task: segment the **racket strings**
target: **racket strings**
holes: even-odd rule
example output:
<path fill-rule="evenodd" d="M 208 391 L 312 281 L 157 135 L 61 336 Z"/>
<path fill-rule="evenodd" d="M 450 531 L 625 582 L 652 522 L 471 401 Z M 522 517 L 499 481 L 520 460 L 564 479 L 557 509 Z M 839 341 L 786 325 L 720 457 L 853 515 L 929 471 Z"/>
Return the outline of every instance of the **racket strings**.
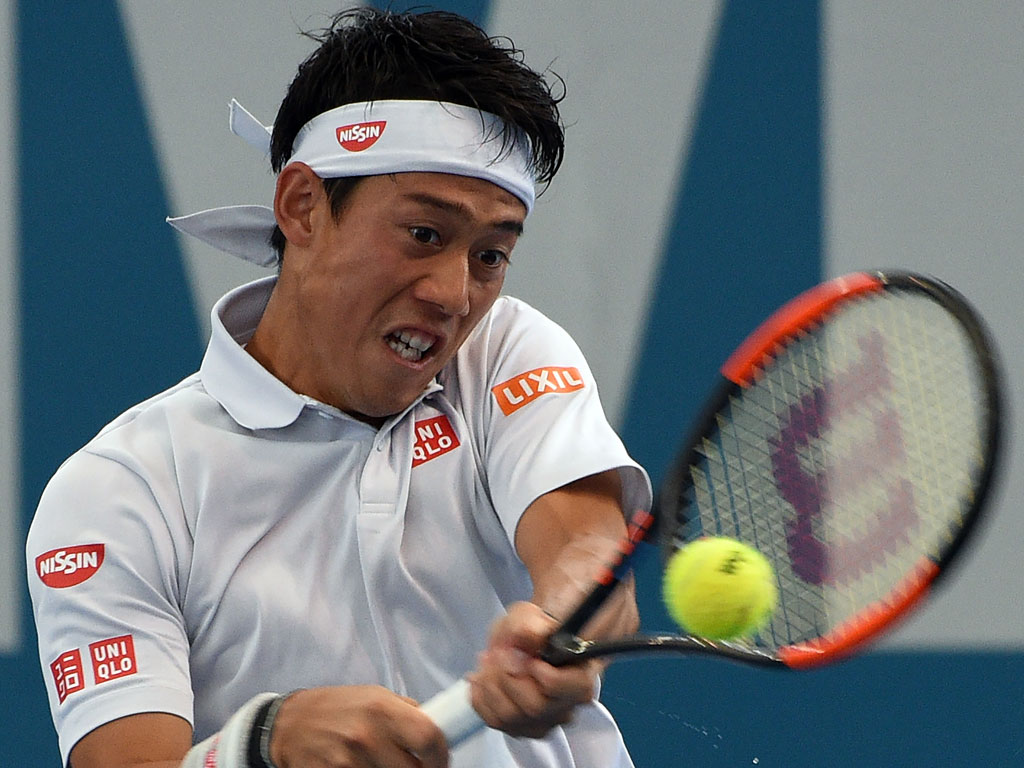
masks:
<path fill-rule="evenodd" d="M 885 602 L 926 557 L 938 558 L 960 527 L 979 466 L 983 463 L 984 401 L 974 349 L 960 323 L 930 296 L 901 291 L 879 293 L 845 303 L 824 323 L 794 335 L 774 351 L 753 384 L 732 397 L 701 444 L 679 501 L 677 546 L 702 535 L 726 535 L 751 543 L 774 562 L 781 603 L 769 626 L 752 643 L 772 649 L 818 638 Z"/>

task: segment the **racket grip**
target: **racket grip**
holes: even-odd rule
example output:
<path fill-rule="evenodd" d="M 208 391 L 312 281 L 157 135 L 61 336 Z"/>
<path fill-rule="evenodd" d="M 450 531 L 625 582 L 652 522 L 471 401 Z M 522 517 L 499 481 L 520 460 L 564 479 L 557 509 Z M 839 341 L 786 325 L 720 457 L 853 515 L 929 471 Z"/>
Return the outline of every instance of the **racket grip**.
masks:
<path fill-rule="evenodd" d="M 442 691 L 421 705 L 421 710 L 433 719 L 443 732 L 451 749 L 483 728 L 485 724 L 473 708 L 470 699 L 470 684 L 466 679 L 460 679 L 446 690 Z"/>

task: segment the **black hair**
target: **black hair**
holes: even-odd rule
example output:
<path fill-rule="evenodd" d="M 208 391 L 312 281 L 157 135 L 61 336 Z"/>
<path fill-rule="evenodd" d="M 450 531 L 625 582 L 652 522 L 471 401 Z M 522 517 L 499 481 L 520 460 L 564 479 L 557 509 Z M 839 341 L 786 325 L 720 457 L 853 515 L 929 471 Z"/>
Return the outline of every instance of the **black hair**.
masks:
<path fill-rule="evenodd" d="M 344 104 L 389 99 L 439 100 L 471 107 L 497 115 L 504 124 L 502 147 L 507 150 L 519 137 L 525 137 L 531 150 L 534 177 L 541 186 L 552 180 L 564 156 L 564 131 L 557 106 L 565 94 L 561 79 L 554 75 L 558 91 L 539 73 L 524 64 L 522 52 L 506 38 L 489 37 L 481 28 L 460 15 L 441 11 L 395 13 L 362 6 L 336 14 L 326 29 L 305 34 L 319 44 L 317 48 L 300 66 L 282 102 L 274 124 L 270 155 L 272 168 L 277 173 L 288 163 L 298 131 L 315 116 Z M 335 215 L 339 214 L 344 197 L 359 182 L 358 178 L 324 179 Z M 282 255 L 285 238 L 278 228 L 270 241 Z"/>

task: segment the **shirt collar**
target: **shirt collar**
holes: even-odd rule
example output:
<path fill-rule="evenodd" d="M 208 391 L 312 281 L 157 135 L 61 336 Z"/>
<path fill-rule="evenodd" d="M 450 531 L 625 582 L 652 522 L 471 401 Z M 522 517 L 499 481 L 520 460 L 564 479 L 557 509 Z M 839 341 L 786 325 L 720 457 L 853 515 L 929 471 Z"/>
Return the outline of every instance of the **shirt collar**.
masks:
<path fill-rule="evenodd" d="M 206 391 L 219 402 L 237 423 L 248 429 L 268 429 L 288 426 L 296 420 L 305 405 L 304 399 L 275 377 L 245 351 L 244 346 L 250 339 L 265 309 L 277 278 L 273 275 L 242 286 L 229 292 L 216 303 L 211 314 L 211 338 L 200 369 L 200 375 Z"/>
<path fill-rule="evenodd" d="M 259 323 L 277 280 L 277 276 L 270 276 L 233 289 L 215 304 L 211 313 L 211 336 L 200 370 L 200 377 L 207 392 L 218 401 L 239 425 L 248 429 L 270 429 L 286 427 L 295 422 L 305 407 L 316 403 L 312 399 L 295 392 L 269 372 L 244 349 Z M 431 381 L 420 396 L 401 413 L 388 420 L 386 428 L 399 421 L 426 396 L 442 389 L 436 380 Z M 337 410 L 320 403 L 320 409 Z"/>

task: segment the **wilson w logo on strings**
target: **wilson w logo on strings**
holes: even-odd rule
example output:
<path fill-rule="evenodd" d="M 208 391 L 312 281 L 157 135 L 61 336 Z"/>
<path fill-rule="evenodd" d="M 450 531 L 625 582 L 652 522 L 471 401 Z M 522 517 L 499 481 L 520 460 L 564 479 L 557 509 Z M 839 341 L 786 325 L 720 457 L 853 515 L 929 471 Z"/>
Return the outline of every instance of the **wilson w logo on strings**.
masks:
<path fill-rule="evenodd" d="M 859 340 L 861 357 L 846 370 L 811 391 L 790 407 L 777 436 L 770 440 L 772 468 L 778 490 L 794 509 L 795 517 L 786 526 L 787 548 L 794 574 L 812 585 L 851 583 L 886 557 L 888 548 L 901 546 L 917 519 L 912 484 L 898 475 L 889 480 L 886 472 L 907 460 L 899 415 L 886 398 L 893 384 L 881 335 L 873 331 Z M 881 508 L 866 517 L 862 530 L 854 527 L 843 535 L 835 535 L 826 547 L 815 533 L 828 505 L 846 500 L 872 481 L 884 483 L 883 499 L 875 503 Z M 847 455 L 834 457 L 833 463 L 808 472 L 799 456 L 843 419 L 867 419 L 870 423 L 856 430 L 857 442 L 846 447 Z"/>

